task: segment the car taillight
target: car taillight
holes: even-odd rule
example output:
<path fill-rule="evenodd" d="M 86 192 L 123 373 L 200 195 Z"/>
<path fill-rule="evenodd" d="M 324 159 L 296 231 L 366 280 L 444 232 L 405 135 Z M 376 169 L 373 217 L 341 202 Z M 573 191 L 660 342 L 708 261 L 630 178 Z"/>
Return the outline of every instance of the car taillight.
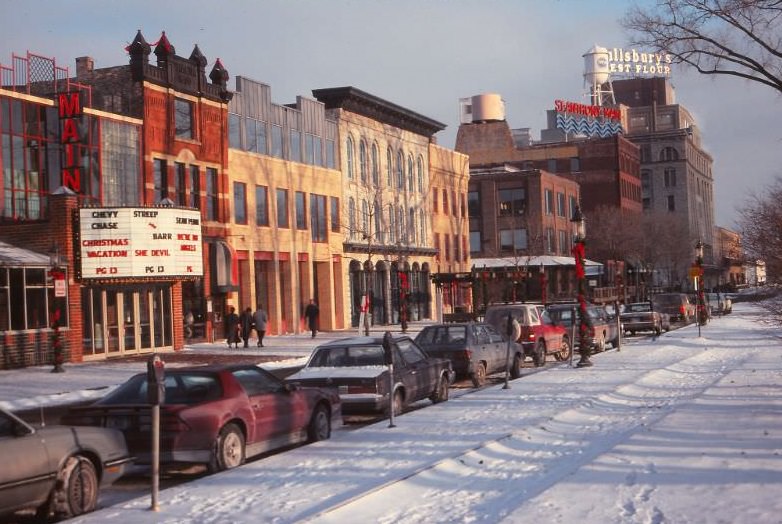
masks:
<path fill-rule="evenodd" d="M 454 353 L 454 358 L 457 360 L 463 360 L 467 361 L 471 360 L 471 350 L 463 350 Z"/>
<path fill-rule="evenodd" d="M 679 310 L 681 315 L 685 315 L 686 310 L 684 306 L 685 305 L 680 305 Z"/>

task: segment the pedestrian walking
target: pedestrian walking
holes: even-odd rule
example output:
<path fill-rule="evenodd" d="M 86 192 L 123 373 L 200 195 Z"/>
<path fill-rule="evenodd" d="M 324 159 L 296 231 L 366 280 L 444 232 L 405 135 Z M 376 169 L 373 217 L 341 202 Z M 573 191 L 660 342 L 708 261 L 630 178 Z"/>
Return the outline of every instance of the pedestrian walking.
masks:
<path fill-rule="evenodd" d="M 231 344 L 235 344 L 235 347 L 238 348 L 239 336 L 238 332 L 239 322 L 239 316 L 235 313 L 235 308 L 231 306 L 228 314 L 225 318 L 225 327 L 228 346 L 231 347 Z"/>
<path fill-rule="evenodd" d="M 245 311 L 241 314 L 239 321 L 240 334 L 243 341 L 243 347 L 248 349 L 248 341 L 254 326 L 253 321 L 253 314 L 251 308 L 247 307 Z"/>
<path fill-rule="evenodd" d="M 314 300 L 315 299 L 310 299 L 309 303 L 305 309 L 304 316 L 307 321 L 308 327 L 312 333 L 312 338 L 315 338 L 317 330 L 317 322 L 319 314 L 319 309 Z"/>
<path fill-rule="evenodd" d="M 253 316 L 254 323 L 258 338 L 257 347 L 263 347 L 263 340 L 267 327 L 268 317 L 266 312 L 260 304 L 259 304 Z"/>

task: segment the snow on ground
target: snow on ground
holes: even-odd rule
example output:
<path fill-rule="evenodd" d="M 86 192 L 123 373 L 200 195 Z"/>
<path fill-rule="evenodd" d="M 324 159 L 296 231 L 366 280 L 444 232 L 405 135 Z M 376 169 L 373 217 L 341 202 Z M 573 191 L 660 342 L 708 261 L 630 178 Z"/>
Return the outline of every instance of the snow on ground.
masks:
<path fill-rule="evenodd" d="M 580 369 L 551 364 L 543 370 L 528 370 L 506 390 L 501 384 L 397 417 L 394 429 L 385 421 L 356 430 L 336 429 L 331 439 L 277 454 L 241 467 L 162 491 L 159 512 L 150 512 L 148 496 L 98 511 L 73 522 L 172 523 L 335 523 L 356 522 L 397 523 L 528 523 L 689 523 L 782 522 L 782 385 L 782 344 L 778 327 L 764 323 L 759 309 L 749 304 L 735 304 L 733 314 L 712 320 L 699 337 L 696 325 L 683 328 L 657 338 L 631 341 L 620 350 L 594 356 L 595 367 Z"/>

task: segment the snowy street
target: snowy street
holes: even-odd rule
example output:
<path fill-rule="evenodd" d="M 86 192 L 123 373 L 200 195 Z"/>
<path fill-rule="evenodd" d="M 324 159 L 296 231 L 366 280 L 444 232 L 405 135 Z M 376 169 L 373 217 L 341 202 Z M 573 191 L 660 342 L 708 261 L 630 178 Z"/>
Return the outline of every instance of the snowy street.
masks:
<path fill-rule="evenodd" d="M 656 339 L 631 340 L 620 350 L 594 356 L 595 367 L 579 369 L 551 363 L 543 370 L 528 370 L 506 390 L 500 384 L 398 417 L 394 429 L 385 420 L 358 430 L 335 429 L 331 440 L 277 454 L 242 467 L 162 491 L 159 514 L 149 510 L 148 496 L 104 509 L 73 522 L 335 522 L 528 522 L 649 523 L 782 522 L 782 396 L 779 389 L 782 354 L 779 328 L 765 322 L 756 306 L 736 303 L 733 315 L 716 318 L 704 328 L 700 338 L 694 324 Z"/>

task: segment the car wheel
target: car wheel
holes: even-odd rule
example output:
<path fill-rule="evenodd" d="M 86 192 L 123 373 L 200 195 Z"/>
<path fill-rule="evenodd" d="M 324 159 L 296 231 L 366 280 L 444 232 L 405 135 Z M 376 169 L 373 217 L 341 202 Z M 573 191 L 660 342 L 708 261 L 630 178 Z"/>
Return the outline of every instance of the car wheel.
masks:
<path fill-rule="evenodd" d="M 445 375 L 441 375 L 436 386 L 435 390 L 430 397 L 430 400 L 434 403 L 438 403 L 447 401 L 449 397 L 449 381 Z"/>
<path fill-rule="evenodd" d="M 393 412 L 395 416 L 402 414 L 404 409 L 404 399 L 403 394 L 401 390 L 397 389 L 394 394 L 392 402 Z"/>
<path fill-rule="evenodd" d="M 236 424 L 228 424 L 223 427 L 218 436 L 215 446 L 213 463 L 210 464 L 210 471 L 221 471 L 231 469 L 239 466 L 243 464 L 245 460 L 245 439 L 243 433 Z"/>
<path fill-rule="evenodd" d="M 472 383 L 474 387 L 479 387 L 485 384 L 486 380 L 486 368 L 484 362 L 478 362 L 476 366 L 475 370 L 471 376 Z"/>
<path fill-rule="evenodd" d="M 605 333 L 598 339 L 595 350 L 597 352 L 604 352 L 606 349 Z"/>
<path fill-rule="evenodd" d="M 68 519 L 94 510 L 97 503 L 99 487 L 97 474 L 94 466 L 90 460 L 85 457 L 77 455 L 68 458 L 58 474 L 51 505 L 56 519 Z"/>
<path fill-rule="evenodd" d="M 315 442 L 329 439 L 331 432 L 331 425 L 328 407 L 320 403 L 315 409 L 312 415 L 308 428 L 308 442 Z"/>
<path fill-rule="evenodd" d="M 560 351 L 556 353 L 555 357 L 560 361 L 564 361 L 569 359 L 571 355 L 571 348 L 568 337 L 563 337 L 560 349 Z"/>
<path fill-rule="evenodd" d="M 523 360 L 522 356 L 518 353 L 514 355 L 510 370 L 510 377 L 514 379 L 520 378 L 522 374 Z"/>

